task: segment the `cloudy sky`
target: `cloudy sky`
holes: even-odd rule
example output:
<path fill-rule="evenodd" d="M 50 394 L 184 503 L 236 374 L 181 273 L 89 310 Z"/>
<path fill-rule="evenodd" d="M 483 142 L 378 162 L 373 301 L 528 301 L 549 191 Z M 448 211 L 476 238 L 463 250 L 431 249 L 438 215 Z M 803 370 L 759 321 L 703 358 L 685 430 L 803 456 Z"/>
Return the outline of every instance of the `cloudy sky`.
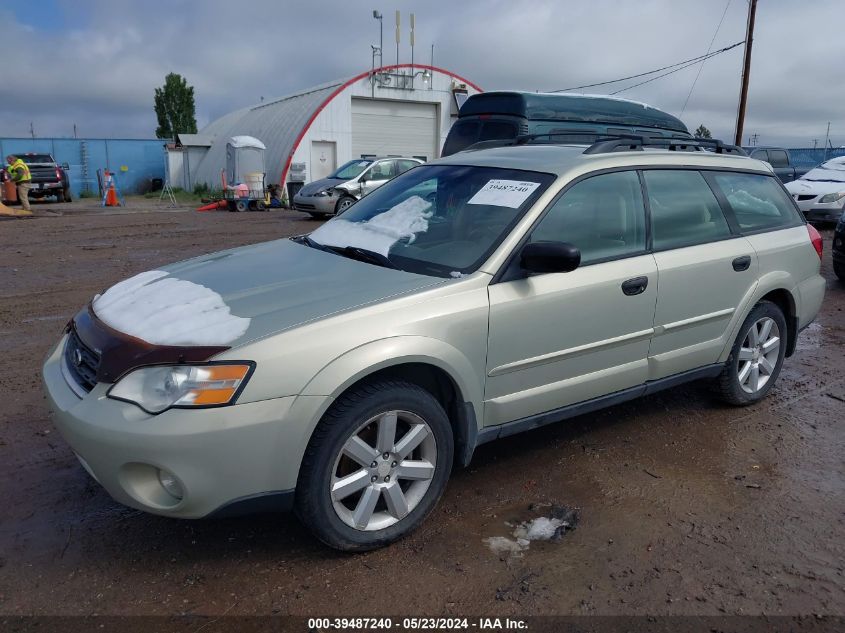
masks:
<path fill-rule="evenodd" d="M 619 78 L 655 69 L 706 53 L 716 32 L 713 51 L 744 39 L 748 0 L 417 0 L 352 0 L 35 0 L 0 4 L 0 40 L 4 61 L 0 84 L 0 136 L 29 136 L 31 121 L 37 136 L 72 136 L 75 122 L 80 136 L 142 138 L 154 137 L 153 91 L 170 71 L 181 73 L 195 86 L 199 127 L 234 109 L 369 69 L 371 44 L 378 44 L 378 23 L 371 17 L 374 8 L 385 15 L 385 62 L 396 61 L 392 25 L 396 8 L 404 13 L 400 61 L 410 61 L 406 14 L 416 13 L 416 61 L 428 61 L 431 43 L 435 44 L 435 64 L 467 77 L 485 89 L 553 90 Z M 822 145 L 829 120 L 833 146 L 845 145 L 845 83 L 843 79 L 845 0 L 759 0 L 744 143 L 755 132 L 760 144 L 785 144 L 792 147 Z M 733 136 L 742 61 L 741 46 L 707 61 L 619 94 L 678 114 L 692 130 L 702 122 L 719 138 Z M 643 79 L 589 89 L 596 93 L 610 93 Z M 684 111 L 684 104 L 700 68 L 700 75 Z"/>

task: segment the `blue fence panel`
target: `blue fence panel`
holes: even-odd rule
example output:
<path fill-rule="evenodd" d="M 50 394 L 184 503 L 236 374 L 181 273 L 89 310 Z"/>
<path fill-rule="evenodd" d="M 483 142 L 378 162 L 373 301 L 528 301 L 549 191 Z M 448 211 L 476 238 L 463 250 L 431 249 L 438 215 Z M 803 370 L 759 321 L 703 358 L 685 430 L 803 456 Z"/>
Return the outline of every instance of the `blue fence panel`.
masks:
<path fill-rule="evenodd" d="M 9 154 L 33 152 L 51 153 L 57 162 L 69 164 L 69 177 L 73 194 L 78 197 L 81 191 L 86 190 L 96 193 L 98 189 L 97 170 L 108 169 L 116 173 L 118 186 L 122 193 L 142 193 L 149 190 L 153 179 L 165 179 L 165 161 L 164 141 L 159 139 L 130 139 L 2 138 L 0 142 L 0 156 L 4 157 Z M 123 166 L 127 171 L 120 171 Z"/>
<path fill-rule="evenodd" d="M 795 166 L 799 168 L 810 169 L 831 158 L 845 156 L 845 148 L 828 149 L 826 153 L 823 148 L 800 148 L 796 149 L 790 149 L 790 155 Z"/>

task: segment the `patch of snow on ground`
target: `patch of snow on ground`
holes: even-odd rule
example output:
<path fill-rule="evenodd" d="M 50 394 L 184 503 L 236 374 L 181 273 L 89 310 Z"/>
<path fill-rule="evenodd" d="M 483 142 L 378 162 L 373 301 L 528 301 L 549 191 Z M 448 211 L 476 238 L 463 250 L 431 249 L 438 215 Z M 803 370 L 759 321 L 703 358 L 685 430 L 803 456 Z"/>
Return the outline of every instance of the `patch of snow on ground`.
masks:
<path fill-rule="evenodd" d="M 383 213 L 379 214 L 364 222 L 352 222 L 339 217 L 328 222 L 310 234 L 311 239 L 326 246 L 363 248 L 387 256 L 390 249 L 400 239 L 407 238 L 410 245 L 415 239 L 417 233 L 428 231 L 429 225 L 428 220 L 431 216 L 431 203 L 418 196 L 412 196 Z"/>
<path fill-rule="evenodd" d="M 172 277 L 167 277 L 168 273 L 156 270 L 142 273 L 115 285 L 93 300 L 94 311 L 99 319 L 114 329 L 152 344 L 161 345 L 222 345 L 234 341 L 245 333 L 250 323 L 250 319 L 234 316 L 219 294 L 202 285 Z"/>
<path fill-rule="evenodd" d="M 532 541 L 544 541 L 559 540 L 566 529 L 574 529 L 577 520 L 574 514 L 571 519 L 541 516 L 518 524 L 513 531 L 512 538 L 497 536 L 482 539 L 496 555 L 507 555 L 511 557 L 520 557 L 524 551 L 528 550 Z"/>

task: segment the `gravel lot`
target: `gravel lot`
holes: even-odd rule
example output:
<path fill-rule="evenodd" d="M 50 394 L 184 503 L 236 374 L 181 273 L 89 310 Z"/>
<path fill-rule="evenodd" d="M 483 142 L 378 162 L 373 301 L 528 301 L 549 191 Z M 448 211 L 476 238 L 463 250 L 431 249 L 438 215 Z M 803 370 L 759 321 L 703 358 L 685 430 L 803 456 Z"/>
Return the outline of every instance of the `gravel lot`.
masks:
<path fill-rule="evenodd" d="M 187 522 L 151 516 L 117 505 L 86 475 L 50 422 L 40 383 L 40 364 L 66 322 L 93 294 L 130 275 L 194 255 L 312 230 L 317 224 L 289 211 L 254 214 L 155 212 L 108 215 L 77 203 L 52 207 L 65 215 L 49 216 L 45 205 L 37 205 L 38 218 L 0 221 L 0 344 L 4 361 L 0 370 L 0 614 L 185 614 L 414 615 L 603 614 L 845 614 L 845 372 L 845 289 L 830 272 L 830 231 L 825 231 L 827 296 L 818 321 L 801 335 L 797 355 L 787 360 L 775 392 L 761 404 L 747 409 L 726 408 L 712 397 L 706 384 L 690 385 L 479 448 L 469 469 L 455 473 L 439 506 L 419 532 L 392 547 L 364 555 L 340 555 L 321 546 L 291 516 L 277 515 Z M 580 526 L 556 543 L 537 543 L 517 556 L 493 553 L 483 539 L 512 534 L 512 524 L 553 503 L 581 508 Z"/>

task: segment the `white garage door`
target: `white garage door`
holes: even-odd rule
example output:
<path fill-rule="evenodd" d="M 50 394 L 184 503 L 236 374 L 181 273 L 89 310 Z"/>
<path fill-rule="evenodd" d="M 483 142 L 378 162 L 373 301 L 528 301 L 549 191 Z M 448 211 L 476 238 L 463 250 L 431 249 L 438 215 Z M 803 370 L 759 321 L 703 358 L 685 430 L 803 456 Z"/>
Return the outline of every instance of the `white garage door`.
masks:
<path fill-rule="evenodd" d="M 414 156 L 430 160 L 436 157 L 439 148 L 436 104 L 431 104 L 352 98 L 352 158 L 364 156 Z"/>

